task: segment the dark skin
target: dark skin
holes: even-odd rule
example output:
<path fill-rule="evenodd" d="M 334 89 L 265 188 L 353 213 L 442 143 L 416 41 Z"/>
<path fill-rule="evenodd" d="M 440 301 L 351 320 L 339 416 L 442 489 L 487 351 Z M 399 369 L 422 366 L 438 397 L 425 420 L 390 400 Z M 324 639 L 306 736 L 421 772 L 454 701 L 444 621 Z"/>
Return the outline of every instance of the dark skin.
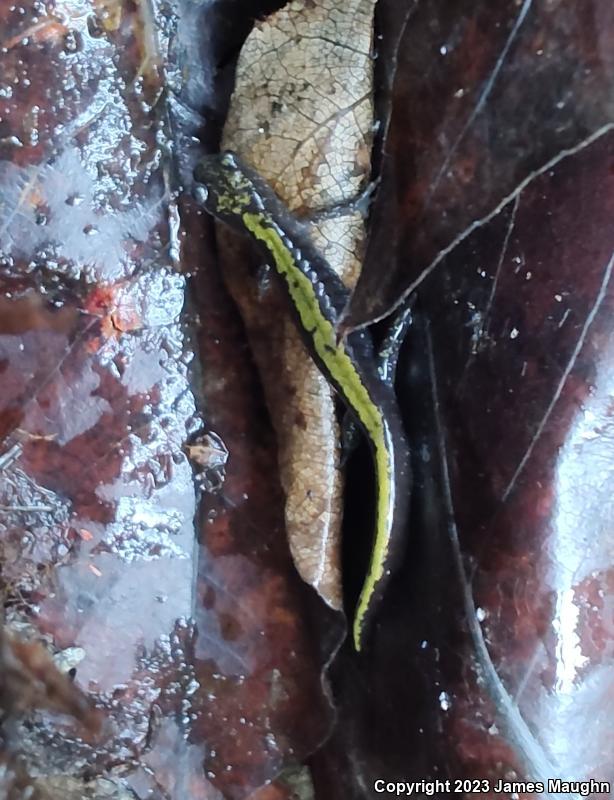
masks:
<path fill-rule="evenodd" d="M 392 572 L 405 539 L 410 490 L 409 454 L 391 382 L 383 379 L 364 332 L 352 332 L 343 337 L 338 335 L 338 326 L 349 297 L 348 292 L 340 279 L 312 244 L 305 230 L 289 213 L 268 185 L 232 153 L 204 157 L 194 172 L 200 186 L 195 196 L 211 214 L 245 235 L 249 235 L 271 265 L 287 297 L 292 316 L 311 357 L 352 414 L 371 448 L 376 479 L 375 528 L 370 562 L 354 616 L 353 638 L 356 651 L 362 650 L 368 624 Z M 393 352 L 397 349 L 391 339 L 390 346 Z"/>

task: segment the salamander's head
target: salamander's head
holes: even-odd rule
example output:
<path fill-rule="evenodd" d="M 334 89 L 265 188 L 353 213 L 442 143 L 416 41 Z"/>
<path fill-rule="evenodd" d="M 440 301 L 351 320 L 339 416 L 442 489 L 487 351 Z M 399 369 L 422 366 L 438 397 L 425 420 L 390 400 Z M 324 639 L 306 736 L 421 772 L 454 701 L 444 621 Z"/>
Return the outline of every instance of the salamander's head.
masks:
<path fill-rule="evenodd" d="M 194 171 L 194 176 L 197 183 L 194 194 L 198 202 L 204 206 L 211 214 L 228 222 L 237 222 L 240 215 L 254 207 L 258 193 L 248 167 L 244 165 L 236 154 L 228 151 L 218 154 L 208 155 L 201 159 Z"/>

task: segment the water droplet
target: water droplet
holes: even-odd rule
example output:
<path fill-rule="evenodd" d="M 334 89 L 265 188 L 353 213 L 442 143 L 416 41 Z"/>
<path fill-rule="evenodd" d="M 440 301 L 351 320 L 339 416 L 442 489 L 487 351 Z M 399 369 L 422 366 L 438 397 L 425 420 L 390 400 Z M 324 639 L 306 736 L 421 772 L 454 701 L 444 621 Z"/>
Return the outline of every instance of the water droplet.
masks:
<path fill-rule="evenodd" d="M 439 693 L 438 701 L 439 699 L 440 708 L 444 711 L 448 711 L 451 707 L 451 701 L 450 697 L 448 693 L 444 691 Z"/>
<path fill-rule="evenodd" d="M 206 187 L 202 185 L 199 185 L 194 188 L 193 194 L 194 198 L 199 204 L 204 205 L 207 201 L 209 193 Z"/>
<path fill-rule="evenodd" d="M 79 52 L 82 48 L 82 41 L 81 37 L 78 32 L 73 30 L 67 33 L 64 38 L 64 48 L 66 52 L 70 53 L 74 53 Z"/>

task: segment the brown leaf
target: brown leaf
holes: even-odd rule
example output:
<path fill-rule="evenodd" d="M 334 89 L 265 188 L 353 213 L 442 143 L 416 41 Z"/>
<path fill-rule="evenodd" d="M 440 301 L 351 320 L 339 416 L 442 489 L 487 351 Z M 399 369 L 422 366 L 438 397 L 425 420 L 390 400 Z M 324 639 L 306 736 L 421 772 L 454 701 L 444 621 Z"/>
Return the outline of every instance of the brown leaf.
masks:
<path fill-rule="evenodd" d="M 288 206 L 308 218 L 321 213 L 310 232 L 331 264 L 351 287 L 357 278 L 364 239 L 364 226 L 359 214 L 346 208 L 330 215 L 335 206 L 352 200 L 368 179 L 372 121 L 372 84 L 371 47 L 373 2 L 358 0 L 340 7 L 336 4 L 295 2 L 258 24 L 246 41 L 238 63 L 236 83 L 225 128 L 223 146 L 237 151 L 270 182 Z M 299 573 L 333 609 L 341 609 L 340 536 L 342 513 L 342 478 L 339 461 L 339 436 L 333 393 L 305 350 L 282 297 L 272 285 L 263 292 L 244 265 L 250 256 L 242 249 L 237 253 L 223 232 L 226 281 L 244 317 L 278 439 L 280 475 L 286 499 L 285 520 L 291 551 Z"/>
<path fill-rule="evenodd" d="M 193 342 L 200 331 L 203 355 L 236 353 L 228 325 L 217 327 L 221 301 L 186 303 L 187 276 L 202 270 L 195 282 L 212 280 L 202 218 L 185 201 L 178 216 L 178 178 L 193 132 L 189 115 L 168 125 L 169 112 L 192 77 L 209 92 L 203 104 L 215 104 L 213 51 L 200 47 L 210 25 L 187 25 L 186 20 L 208 12 L 203 4 L 184 3 L 178 19 L 170 5 L 154 15 L 148 5 L 101 1 L 77 7 L 61 1 L 57 7 L 67 31 L 35 29 L 39 6 L 0 4 L 3 39 L 13 46 L 1 55 L 0 130 L 0 433 L 0 542 L 2 600 L 13 631 L 27 622 L 66 659 L 77 657 L 75 683 L 106 719 L 99 742 L 86 742 L 78 725 L 47 711 L 17 722 L 11 741 L 16 765 L 13 800 L 23 800 L 35 790 L 45 799 L 144 796 L 166 799 L 244 797 L 276 776 L 289 760 L 301 759 L 319 745 L 330 727 L 330 709 L 321 684 L 321 672 L 332 646 L 311 641 L 308 621 L 313 606 L 291 564 L 283 534 L 272 446 L 259 438 L 264 418 L 253 387 L 236 388 L 234 368 L 247 362 L 228 357 L 200 372 Z M 214 398 L 208 411 L 229 451 L 228 478 L 200 515 L 189 447 L 206 427 L 197 410 L 195 395 Z M 220 467 L 220 450 L 200 456 L 195 466 L 206 471 Z M 166 48 L 170 37 L 177 48 L 172 61 Z M 168 92 L 166 69 L 177 79 Z"/>
<path fill-rule="evenodd" d="M 352 684 L 354 662 L 346 663 L 337 686 L 341 719 L 316 786 L 322 797 L 357 796 L 376 779 L 413 781 L 455 778 L 534 780 L 559 777 L 612 781 L 613 532 L 612 497 L 612 321 L 613 186 L 612 73 L 602 55 L 614 32 L 613 6 L 600 0 L 587 4 L 404 3 L 384 3 L 381 59 L 395 75 L 390 135 L 384 145 L 383 180 L 374 221 L 371 262 L 357 291 L 354 321 L 361 324 L 381 312 L 415 281 L 415 319 L 398 377 L 414 455 L 415 490 L 408 560 L 391 589 L 364 669 Z M 358 689 L 368 681 L 368 699 Z"/>
<path fill-rule="evenodd" d="M 5 629 L 0 629 L 0 660 L 2 668 L 0 686 L 0 701 L 4 714 L 17 715 L 29 710 L 46 709 L 58 711 L 72 716 L 88 730 L 95 732 L 100 731 L 101 715 L 95 711 L 85 696 L 56 665 L 53 658 L 41 642 L 22 638 L 13 635 Z"/>

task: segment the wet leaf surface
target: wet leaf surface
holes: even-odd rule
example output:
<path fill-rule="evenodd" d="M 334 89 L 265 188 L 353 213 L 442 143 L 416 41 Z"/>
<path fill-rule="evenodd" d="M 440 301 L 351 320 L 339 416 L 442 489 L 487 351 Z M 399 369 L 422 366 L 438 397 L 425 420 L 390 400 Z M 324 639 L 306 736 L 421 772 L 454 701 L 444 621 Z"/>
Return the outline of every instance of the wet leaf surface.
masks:
<path fill-rule="evenodd" d="M 371 240 L 362 279 L 352 303 L 348 323 L 364 324 L 385 311 L 432 272 L 454 245 L 514 203 L 526 184 L 608 131 L 613 119 L 610 60 L 613 25 L 611 6 L 596 0 L 580 7 L 572 2 L 493 4 L 468 0 L 451 7 L 445 3 L 411 3 L 388 1 L 379 12 L 382 28 L 380 80 L 387 145 L 382 163 L 381 201 L 374 209 Z"/>
<path fill-rule="evenodd" d="M 85 738 L 77 720 L 37 708 L 25 714 L 15 707 L 7 733 L 6 792 L 11 796 L 122 798 L 246 797 L 317 746 L 328 731 L 330 712 L 321 684 L 322 658 L 304 620 L 313 605 L 292 567 L 283 531 L 273 445 L 252 380 L 244 344 L 232 340 L 233 313 L 221 291 L 209 293 L 214 267 L 201 215 L 183 200 L 179 215 L 177 178 L 185 163 L 170 157 L 171 136 L 189 139 L 204 122 L 165 94 L 194 42 L 191 31 L 173 39 L 169 57 L 169 34 L 181 27 L 169 7 L 155 22 L 146 6 L 37 4 L 2 8 L 3 60 L 0 183 L 1 279 L 0 336 L 1 525 L 2 591 L 7 627 L 18 637 L 32 630 L 52 658 L 66 664 L 104 720 L 99 734 Z M 194 477 L 218 475 L 217 496 L 202 497 Z M 220 447 L 196 452 L 193 447 L 207 436 Z M 229 450 L 226 481 L 219 454 Z M 203 61 L 204 74 L 214 75 L 212 63 Z M 185 8 L 182 24 L 195 10 Z"/>
<path fill-rule="evenodd" d="M 86 734 L 76 718 L 36 702 L 16 709 L 1 729 L 0 792 L 10 800 L 29 798 L 287 798 L 306 775 L 294 767 L 322 744 L 332 719 L 320 678 L 338 633 L 333 617 L 295 575 L 287 549 L 274 439 L 242 327 L 217 270 L 209 225 L 184 193 L 202 145 L 215 149 L 231 90 L 235 58 L 257 10 L 249 3 L 180 4 L 155 10 L 111 3 L 36 2 L 28 6 L 1 3 L 0 154 L 0 576 L 7 628 L 24 643 L 31 635 L 105 719 L 100 731 Z M 398 384 L 414 455 L 415 486 L 407 557 L 383 605 L 370 650 L 361 660 L 346 649 L 331 669 L 337 720 L 332 739 L 308 761 L 317 798 L 372 797 L 374 779 L 548 778 L 612 780 L 612 355 L 612 208 L 611 7 L 600 0 L 583 4 L 389 3 L 378 10 L 380 113 L 387 136 L 364 281 L 356 296 L 353 321 L 368 322 L 417 281 L 415 321 L 398 370 Z M 224 447 L 210 449 L 212 478 L 226 448 L 225 479 L 200 498 L 193 475 L 204 467 L 189 448 L 203 432 Z M 363 516 L 364 475 L 350 476 L 348 520 Z"/>
<path fill-rule="evenodd" d="M 608 135 L 533 182 L 505 217 L 471 237 L 452 260 L 442 265 L 432 330 L 434 361 L 446 434 L 454 515 L 470 567 L 476 611 L 489 652 L 512 702 L 535 736 L 532 753 L 518 743 L 522 771 L 553 778 L 559 774 L 610 780 L 612 644 L 603 634 L 603 624 L 610 629 L 606 606 L 611 592 L 612 517 L 609 499 L 612 477 L 610 466 L 612 395 L 610 363 L 614 229 L 610 222 L 613 184 L 608 166 L 613 158 L 614 136 Z M 450 324 L 466 331 L 454 349 L 449 344 Z M 462 263 L 477 265 L 476 273 L 457 279 Z M 480 268 L 495 246 L 491 259 L 485 276 Z M 575 738 L 579 727 L 587 732 L 581 746 Z M 506 733 L 513 742 L 516 729 Z"/>
<path fill-rule="evenodd" d="M 415 484 L 408 559 L 387 602 L 377 641 L 367 661 L 357 669 L 339 664 L 340 712 L 359 722 L 340 730 L 315 765 L 320 795 L 328 797 L 341 761 L 346 794 L 368 797 L 374 779 L 404 780 L 478 778 L 517 780 L 612 780 L 612 592 L 611 435 L 612 252 L 612 114 L 604 44 L 613 31 L 610 7 L 595 1 L 580 9 L 565 2 L 552 6 L 530 3 L 498 8 L 488 5 L 386 4 L 379 16 L 393 48 L 385 51 L 397 68 L 380 74 L 380 88 L 392 85 L 390 127 L 366 267 L 355 297 L 353 321 L 360 324 L 379 314 L 415 282 L 416 314 L 399 379 L 414 456 Z"/>

